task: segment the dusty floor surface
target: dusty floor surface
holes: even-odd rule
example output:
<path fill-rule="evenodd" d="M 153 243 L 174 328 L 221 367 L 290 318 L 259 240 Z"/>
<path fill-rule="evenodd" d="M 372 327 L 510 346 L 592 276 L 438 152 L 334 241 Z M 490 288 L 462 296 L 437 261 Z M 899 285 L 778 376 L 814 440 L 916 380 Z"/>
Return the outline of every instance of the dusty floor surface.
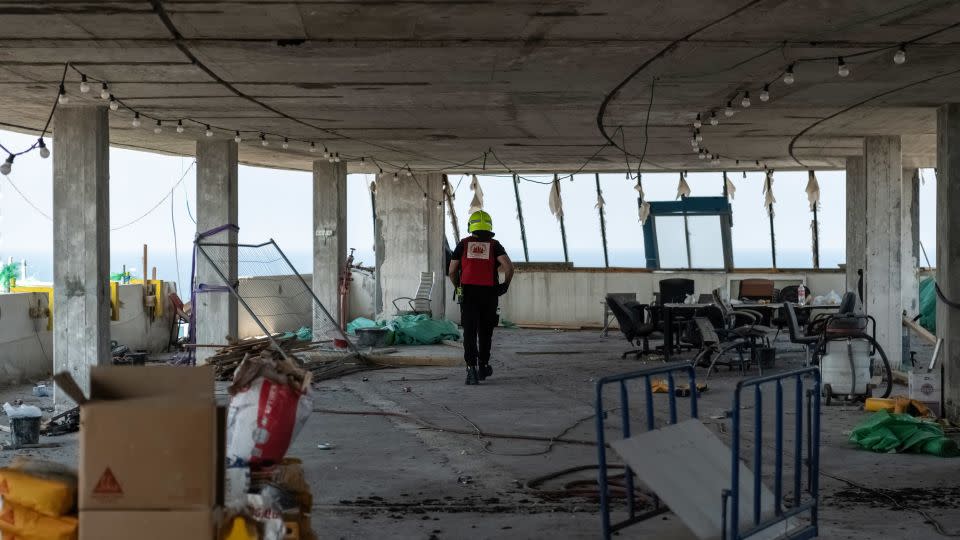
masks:
<path fill-rule="evenodd" d="M 600 522 L 596 500 L 589 497 L 558 497 L 556 492 L 570 480 L 596 478 L 593 469 L 529 488 L 528 481 L 571 467 L 597 464 L 595 446 L 478 436 L 478 430 L 488 434 L 552 437 L 590 441 L 595 439 L 594 384 L 596 378 L 660 364 L 659 357 L 622 360 L 618 356 L 628 345 L 617 332 L 603 338 L 598 331 L 564 332 L 498 329 L 495 336 L 494 376 L 479 386 L 464 386 L 462 368 L 414 367 L 370 371 L 323 382 L 317 388 L 314 414 L 289 453 L 304 460 L 315 498 L 313 525 L 322 538 L 599 538 Z M 875 454 L 853 448 L 847 441 L 849 430 L 866 416 L 856 405 L 824 407 L 822 419 L 820 538 L 928 539 L 960 534 L 960 487 L 957 483 L 957 460 L 915 455 Z M 725 369 L 709 380 L 710 389 L 700 399 L 700 418 L 729 445 L 731 420 L 722 417 L 731 406 L 732 391 L 740 376 Z M 622 538 L 687 538 L 676 517 L 668 513 L 620 532 Z M 76 435 L 41 439 L 62 444 L 62 448 L 0 452 L 0 463 L 21 452 L 70 463 L 76 460 Z M 804 354 L 780 337 L 777 370 L 799 367 Z M 28 386 L 0 390 L 0 400 L 20 399 L 50 407 L 50 398 L 32 398 Z M 772 452 L 764 452 L 764 479 L 771 486 Z M 634 418 L 644 418 L 639 392 L 629 407 Z M 608 436 L 615 437 L 617 416 L 610 414 L 606 424 Z M 665 400 L 657 395 L 657 419 L 666 418 Z M 752 443 L 747 436 L 741 456 L 751 460 Z M 615 394 L 605 401 L 605 409 L 616 410 Z M 615 519 L 623 516 L 623 506 L 615 506 Z M 689 405 L 680 399 L 681 412 Z M 752 435 L 751 421 L 744 424 Z"/>

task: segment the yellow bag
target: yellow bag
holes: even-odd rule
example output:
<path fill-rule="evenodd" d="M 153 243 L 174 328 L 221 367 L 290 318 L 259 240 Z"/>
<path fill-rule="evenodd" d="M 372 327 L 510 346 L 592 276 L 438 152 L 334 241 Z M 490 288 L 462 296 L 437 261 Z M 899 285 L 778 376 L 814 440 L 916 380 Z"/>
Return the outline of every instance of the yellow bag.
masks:
<path fill-rule="evenodd" d="M 76 495 L 76 487 L 67 481 L 51 478 L 43 478 L 8 468 L 2 468 L 0 472 L 0 495 L 4 500 L 49 516 L 59 516 L 68 513 L 74 506 Z"/>
<path fill-rule="evenodd" d="M 72 516 L 52 517 L 45 515 L 23 506 L 4 500 L 0 512 L 0 531 L 4 538 L 12 537 L 18 540 L 76 540 L 78 532 L 78 519 Z"/>
<path fill-rule="evenodd" d="M 259 540 L 260 536 L 255 521 L 245 516 L 237 515 L 230 520 L 228 525 L 222 529 L 221 540 Z"/>

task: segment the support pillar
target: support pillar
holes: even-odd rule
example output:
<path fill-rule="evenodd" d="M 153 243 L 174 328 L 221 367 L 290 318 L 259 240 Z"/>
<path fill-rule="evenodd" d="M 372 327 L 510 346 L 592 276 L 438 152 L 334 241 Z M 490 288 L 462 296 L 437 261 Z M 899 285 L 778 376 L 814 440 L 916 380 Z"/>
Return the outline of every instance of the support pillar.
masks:
<path fill-rule="evenodd" d="M 867 232 L 866 213 L 866 196 L 867 190 L 864 158 L 859 156 L 846 158 L 846 291 L 861 292 L 858 288 L 862 274 L 866 267 L 866 236 Z"/>
<path fill-rule="evenodd" d="M 901 199 L 901 263 L 902 273 L 901 277 L 902 305 L 908 316 L 912 317 L 917 315 L 919 311 L 919 282 L 917 274 L 919 263 L 919 168 L 904 168 L 902 174 Z"/>
<path fill-rule="evenodd" d="M 434 285 L 432 295 L 432 309 L 434 318 L 443 318 L 445 314 L 445 298 L 448 285 L 446 277 L 446 264 L 442 174 L 416 174 L 412 177 L 401 176 L 395 181 L 392 173 L 378 175 L 376 198 L 376 254 L 377 277 L 381 293 L 377 303 L 378 315 L 391 316 L 396 312 L 391 300 L 401 297 L 411 297 L 416 293 L 421 272 L 430 271 L 434 273 Z"/>
<path fill-rule="evenodd" d="M 335 322 L 340 323 L 341 317 L 339 287 L 341 276 L 346 261 L 347 241 L 346 213 L 347 209 L 347 170 L 346 163 L 340 162 L 331 163 L 327 160 L 313 161 L 313 255 L 312 286 L 314 292 Z M 323 333 L 329 330 L 320 310 L 315 309 L 313 315 L 314 336 L 323 340 Z"/>
<path fill-rule="evenodd" d="M 105 107 L 77 107 L 58 107 L 53 120 L 53 247 L 54 251 L 53 364 L 53 372 L 69 372 L 85 391 L 89 393 L 89 367 L 110 363 L 110 327 L 109 270 L 110 255 L 109 196 L 109 132 L 108 113 Z M 75 404 L 57 389 L 55 393 L 55 407 L 58 412 L 66 410 Z"/>
<path fill-rule="evenodd" d="M 937 149 L 937 230 L 936 281 L 945 297 L 955 302 L 960 301 L 960 104 L 948 104 L 940 107 L 938 112 Z M 943 365 L 945 378 L 943 384 L 946 415 L 952 422 L 960 421 L 960 309 L 948 305 L 938 299 L 936 317 L 937 337 L 944 340 L 940 361 Z"/>
<path fill-rule="evenodd" d="M 226 225 L 238 225 L 238 145 L 231 140 L 201 140 L 196 143 L 197 232 L 200 233 Z M 224 344 L 228 337 L 238 337 L 238 311 L 236 298 L 227 290 L 197 293 L 194 309 L 196 314 L 196 335 L 198 344 Z M 235 228 L 229 228 L 205 239 L 204 242 L 232 244 L 232 247 L 211 247 L 205 248 L 213 260 L 219 262 L 219 269 L 232 282 L 237 282 L 237 232 Z M 218 287 L 225 286 L 214 267 L 201 255 L 197 257 L 197 284 Z M 197 365 L 202 365 L 215 352 L 215 348 L 199 347 L 196 352 Z"/>
<path fill-rule="evenodd" d="M 883 348 L 892 368 L 900 369 L 902 357 L 902 313 L 901 222 L 902 161 L 901 150 L 901 140 L 899 136 L 875 136 L 865 138 L 864 155 L 867 185 L 866 208 L 866 265 L 864 283 L 864 306 L 866 313 L 873 316 L 876 321 L 876 339 Z"/>

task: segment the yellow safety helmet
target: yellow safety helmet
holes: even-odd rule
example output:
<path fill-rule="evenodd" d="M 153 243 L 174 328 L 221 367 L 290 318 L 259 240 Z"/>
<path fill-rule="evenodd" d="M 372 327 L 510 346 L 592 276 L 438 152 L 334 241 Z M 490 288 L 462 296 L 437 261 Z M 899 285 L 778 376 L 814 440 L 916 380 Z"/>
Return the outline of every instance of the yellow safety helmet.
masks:
<path fill-rule="evenodd" d="M 487 231 L 492 232 L 493 228 L 492 219 L 490 215 L 484 211 L 481 210 L 473 213 L 470 217 L 468 223 L 468 232 L 472 233 L 478 231 Z"/>

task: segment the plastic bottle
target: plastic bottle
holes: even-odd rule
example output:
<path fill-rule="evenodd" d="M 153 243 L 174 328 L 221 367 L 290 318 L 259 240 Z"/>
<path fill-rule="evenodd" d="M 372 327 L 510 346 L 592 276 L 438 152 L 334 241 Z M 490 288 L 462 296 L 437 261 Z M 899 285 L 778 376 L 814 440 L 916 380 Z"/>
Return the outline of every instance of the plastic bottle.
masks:
<path fill-rule="evenodd" d="M 797 292 L 797 296 L 798 300 L 797 301 L 798 305 L 805 305 L 806 301 L 806 289 L 804 281 L 802 281 L 798 288 Z"/>

